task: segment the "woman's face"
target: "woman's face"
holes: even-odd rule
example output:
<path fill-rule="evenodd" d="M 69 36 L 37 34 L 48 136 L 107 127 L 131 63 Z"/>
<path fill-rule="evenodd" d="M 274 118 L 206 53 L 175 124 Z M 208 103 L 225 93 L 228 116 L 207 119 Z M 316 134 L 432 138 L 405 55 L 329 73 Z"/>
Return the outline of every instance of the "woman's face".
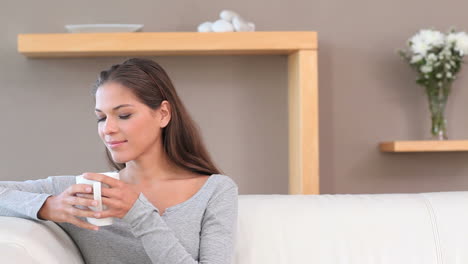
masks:
<path fill-rule="evenodd" d="M 164 101 L 160 108 L 153 110 L 138 100 L 131 90 L 120 84 L 115 82 L 108 82 L 98 88 L 96 94 L 96 114 L 98 121 L 98 132 L 100 137 L 110 152 L 114 161 L 118 163 L 125 163 L 129 161 L 138 159 L 143 154 L 153 151 L 155 148 L 162 147 L 160 136 L 162 128 L 166 126 L 170 119 L 167 101 Z"/>

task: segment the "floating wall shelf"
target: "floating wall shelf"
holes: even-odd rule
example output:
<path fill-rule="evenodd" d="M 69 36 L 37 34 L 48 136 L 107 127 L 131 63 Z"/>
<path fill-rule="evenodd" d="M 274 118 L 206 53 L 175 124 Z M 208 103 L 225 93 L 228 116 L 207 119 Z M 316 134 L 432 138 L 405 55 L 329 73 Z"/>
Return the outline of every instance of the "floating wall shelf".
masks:
<path fill-rule="evenodd" d="M 278 54 L 289 55 L 301 50 L 317 50 L 317 36 L 315 32 L 237 32 L 215 33 L 183 32 L 134 32 L 130 33 L 78 33 L 48 34 L 18 34 L 18 51 L 28 57 L 34 58 L 69 57 L 131 56 L 180 55 L 249 55 Z"/>
<path fill-rule="evenodd" d="M 318 76 L 317 53 L 317 33 L 308 31 L 268 32 L 252 32 L 201 33 L 197 32 L 144 32 L 122 33 L 76 33 L 54 34 L 18 34 L 18 51 L 30 58 L 62 58 L 85 57 L 122 56 L 200 55 L 288 55 L 288 86 L 289 136 L 289 194 L 319 194 L 319 157 L 318 134 Z"/>
<path fill-rule="evenodd" d="M 464 151 L 468 151 L 468 140 L 443 140 L 439 141 L 398 141 L 384 142 L 380 143 L 380 150 L 383 152 L 445 152 Z"/>

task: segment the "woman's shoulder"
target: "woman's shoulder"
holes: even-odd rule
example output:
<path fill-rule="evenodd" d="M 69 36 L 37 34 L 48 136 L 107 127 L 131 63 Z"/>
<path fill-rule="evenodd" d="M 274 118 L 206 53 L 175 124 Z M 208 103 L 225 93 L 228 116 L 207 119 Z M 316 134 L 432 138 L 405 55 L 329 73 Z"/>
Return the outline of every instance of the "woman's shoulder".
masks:
<path fill-rule="evenodd" d="M 238 186 L 236 182 L 229 176 L 222 174 L 214 174 L 209 177 L 213 177 L 212 180 L 215 181 L 216 191 L 216 193 L 222 193 L 230 190 L 232 191 L 236 191 L 237 193 L 238 187 Z"/>

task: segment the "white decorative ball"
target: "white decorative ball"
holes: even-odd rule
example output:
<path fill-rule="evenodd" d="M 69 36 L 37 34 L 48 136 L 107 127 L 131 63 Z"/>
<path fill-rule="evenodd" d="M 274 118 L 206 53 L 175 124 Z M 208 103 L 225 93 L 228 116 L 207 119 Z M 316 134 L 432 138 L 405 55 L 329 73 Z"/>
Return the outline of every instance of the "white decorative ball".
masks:
<path fill-rule="evenodd" d="M 246 23 L 248 24 L 248 28 L 250 28 L 246 31 L 255 31 L 255 24 L 251 22 Z"/>
<path fill-rule="evenodd" d="M 233 25 L 229 22 L 226 21 L 222 19 L 215 21 L 212 25 L 212 30 L 215 32 L 233 32 L 234 30 L 234 29 Z"/>
<path fill-rule="evenodd" d="M 229 10 L 224 10 L 220 12 L 220 18 L 226 21 L 231 22 L 232 20 L 235 16 L 239 16 L 236 12 Z"/>
<path fill-rule="evenodd" d="M 214 31 L 212 29 L 212 24 L 214 23 L 207 21 L 209 22 L 205 22 L 199 25 L 197 29 L 199 33 L 200 32 L 210 32 Z"/>
<path fill-rule="evenodd" d="M 245 31 L 249 31 L 249 26 L 246 21 L 239 16 L 235 16 L 232 21 L 232 23 L 234 27 L 235 31 L 240 31 L 238 32 Z"/>

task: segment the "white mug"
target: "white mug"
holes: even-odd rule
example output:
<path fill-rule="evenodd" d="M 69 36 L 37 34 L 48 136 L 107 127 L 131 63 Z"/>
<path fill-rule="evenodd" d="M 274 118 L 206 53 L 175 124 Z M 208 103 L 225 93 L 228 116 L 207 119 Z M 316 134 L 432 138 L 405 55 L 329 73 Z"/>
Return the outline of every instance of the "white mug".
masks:
<path fill-rule="evenodd" d="M 76 176 L 76 184 L 87 184 L 93 186 L 93 194 L 94 198 L 99 204 L 95 207 L 90 206 L 89 208 L 94 211 L 102 211 L 107 209 L 107 206 L 102 204 L 101 187 L 103 186 L 109 188 L 107 184 L 102 183 L 98 181 L 85 179 L 83 175 L 79 175 L 81 176 Z M 112 217 L 104 218 L 94 218 L 86 217 L 87 221 L 92 224 L 98 226 L 105 226 L 110 225 L 114 222 Z M 119 172 L 108 172 L 106 173 L 99 173 L 119 180 Z"/>

